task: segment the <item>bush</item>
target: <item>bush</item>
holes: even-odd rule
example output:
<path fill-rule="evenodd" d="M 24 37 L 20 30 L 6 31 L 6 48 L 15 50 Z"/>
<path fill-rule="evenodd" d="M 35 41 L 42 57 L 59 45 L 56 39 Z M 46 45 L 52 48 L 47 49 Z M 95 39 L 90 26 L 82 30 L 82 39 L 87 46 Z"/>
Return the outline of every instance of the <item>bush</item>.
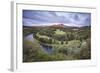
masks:
<path fill-rule="evenodd" d="M 73 41 L 68 41 L 67 47 L 68 46 L 70 48 L 79 48 L 81 44 L 82 43 L 78 40 L 71 40 Z"/>
<path fill-rule="evenodd" d="M 35 42 L 31 42 L 27 40 L 24 40 L 23 43 L 23 62 L 27 62 L 40 61 L 44 61 L 49 60 L 49 56 L 42 48 L 39 43 L 35 40 L 33 41 Z"/>
<path fill-rule="evenodd" d="M 80 59 L 90 59 L 91 57 L 91 48 L 90 44 L 91 46 L 90 39 L 85 40 L 87 41 L 82 42 L 80 54 Z"/>

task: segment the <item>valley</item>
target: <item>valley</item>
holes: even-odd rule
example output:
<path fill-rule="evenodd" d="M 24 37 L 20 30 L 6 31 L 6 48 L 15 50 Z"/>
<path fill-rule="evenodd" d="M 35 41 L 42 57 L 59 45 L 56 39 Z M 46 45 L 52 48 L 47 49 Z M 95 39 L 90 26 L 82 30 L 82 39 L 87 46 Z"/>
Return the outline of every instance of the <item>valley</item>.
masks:
<path fill-rule="evenodd" d="M 70 60 L 78 60 L 91 59 L 91 26 L 85 26 L 79 27 L 75 26 L 71 27 L 73 26 L 67 26 L 63 24 L 57 24 L 59 25 L 43 26 L 23 26 L 23 62 L 32 62 L 49 61 L 53 61 Z"/>

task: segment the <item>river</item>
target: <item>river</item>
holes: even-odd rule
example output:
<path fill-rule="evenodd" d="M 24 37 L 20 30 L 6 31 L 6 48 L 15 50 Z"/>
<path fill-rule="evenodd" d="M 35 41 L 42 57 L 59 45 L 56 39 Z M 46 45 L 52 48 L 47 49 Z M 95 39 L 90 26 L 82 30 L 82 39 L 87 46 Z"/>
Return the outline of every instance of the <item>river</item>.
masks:
<path fill-rule="evenodd" d="M 53 52 L 53 48 L 54 47 L 43 44 L 39 44 L 42 46 L 43 50 L 47 52 L 49 54 L 51 54 Z M 25 39 L 30 40 L 28 41 L 34 42 L 34 34 L 32 33 L 30 34 L 26 36 L 25 35 Z"/>
<path fill-rule="evenodd" d="M 34 40 L 33 34 L 28 34 L 30 35 L 25 36 L 25 40 L 26 39 L 30 41 L 33 42 Z"/>

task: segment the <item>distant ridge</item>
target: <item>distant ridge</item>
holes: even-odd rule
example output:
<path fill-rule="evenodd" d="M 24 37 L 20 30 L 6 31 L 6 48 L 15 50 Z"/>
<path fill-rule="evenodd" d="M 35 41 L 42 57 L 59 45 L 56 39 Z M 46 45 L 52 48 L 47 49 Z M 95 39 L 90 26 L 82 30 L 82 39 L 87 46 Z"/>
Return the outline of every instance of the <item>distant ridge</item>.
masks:
<path fill-rule="evenodd" d="M 27 28 L 36 27 L 52 27 L 59 28 L 63 28 L 70 27 L 68 28 L 74 27 L 78 28 L 83 27 L 91 27 L 89 26 L 84 26 L 73 24 L 69 24 L 57 23 L 52 24 L 54 23 L 50 24 L 43 24 L 39 25 L 41 24 L 37 25 L 35 24 L 32 26 L 22 26 L 25 27 L 29 27 Z"/>

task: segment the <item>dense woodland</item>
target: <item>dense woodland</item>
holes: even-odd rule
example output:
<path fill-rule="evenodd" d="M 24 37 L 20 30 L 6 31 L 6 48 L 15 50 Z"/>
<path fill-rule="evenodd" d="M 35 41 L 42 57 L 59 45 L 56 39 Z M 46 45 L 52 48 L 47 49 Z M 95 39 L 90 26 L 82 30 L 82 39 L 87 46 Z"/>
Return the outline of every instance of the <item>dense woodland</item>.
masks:
<path fill-rule="evenodd" d="M 23 58 L 23 62 L 32 62 L 49 61 L 53 61 L 70 60 L 80 60 L 91 59 L 91 28 L 90 26 L 78 27 L 72 27 L 66 26 L 62 27 L 50 26 L 32 27 L 23 26 Z M 52 52 L 49 53 L 43 49 L 42 45 L 45 45 L 49 47 L 52 47 Z M 30 34 L 33 34 L 34 40 L 33 42 L 28 40 L 24 38 L 25 37 Z"/>

